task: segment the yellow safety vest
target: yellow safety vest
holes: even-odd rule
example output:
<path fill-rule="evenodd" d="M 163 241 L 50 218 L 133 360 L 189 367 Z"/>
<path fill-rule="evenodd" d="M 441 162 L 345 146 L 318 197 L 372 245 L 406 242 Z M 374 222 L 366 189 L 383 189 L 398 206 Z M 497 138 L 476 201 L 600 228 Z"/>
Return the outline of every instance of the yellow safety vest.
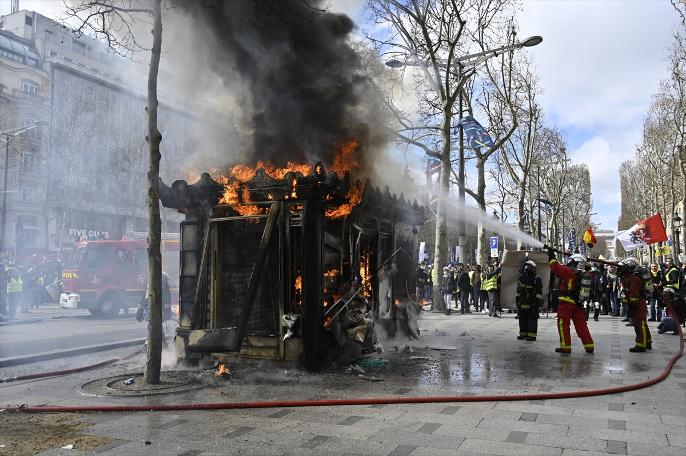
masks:
<path fill-rule="evenodd" d="M 492 278 L 487 278 L 485 282 L 486 282 L 485 289 L 487 291 L 491 291 L 497 289 L 497 282 L 498 278 L 497 274 L 490 277 Z"/>
<path fill-rule="evenodd" d="M 664 275 L 665 279 L 665 287 L 674 289 L 674 290 L 678 291 L 680 287 L 680 271 L 676 267 L 672 266 L 668 271 L 666 271 Z M 672 271 L 676 272 L 676 281 L 670 281 L 670 278 L 673 276 Z"/>
<path fill-rule="evenodd" d="M 23 288 L 23 283 L 21 278 L 10 278 L 7 285 L 7 293 L 17 293 L 22 292 Z"/>

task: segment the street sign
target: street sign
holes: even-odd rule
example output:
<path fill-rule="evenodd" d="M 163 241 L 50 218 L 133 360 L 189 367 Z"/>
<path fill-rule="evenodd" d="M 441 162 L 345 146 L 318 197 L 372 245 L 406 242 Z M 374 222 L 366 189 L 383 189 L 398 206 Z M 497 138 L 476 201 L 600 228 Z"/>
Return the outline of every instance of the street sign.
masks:
<path fill-rule="evenodd" d="M 491 257 L 498 257 L 498 238 L 499 237 L 495 236 L 494 237 L 490 237 Z"/>

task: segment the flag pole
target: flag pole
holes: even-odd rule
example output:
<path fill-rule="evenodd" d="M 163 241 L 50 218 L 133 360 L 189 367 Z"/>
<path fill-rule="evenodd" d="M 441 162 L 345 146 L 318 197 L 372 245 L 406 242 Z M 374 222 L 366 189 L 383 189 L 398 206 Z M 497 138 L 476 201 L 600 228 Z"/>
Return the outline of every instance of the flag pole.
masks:
<path fill-rule="evenodd" d="M 614 262 L 587 257 L 587 260 L 593 262 L 610 266 L 619 266 L 619 262 Z M 569 256 L 573 255 L 572 253 L 568 252 L 552 247 L 547 246 L 543 245 L 545 249 L 550 249 L 562 255 Z"/>

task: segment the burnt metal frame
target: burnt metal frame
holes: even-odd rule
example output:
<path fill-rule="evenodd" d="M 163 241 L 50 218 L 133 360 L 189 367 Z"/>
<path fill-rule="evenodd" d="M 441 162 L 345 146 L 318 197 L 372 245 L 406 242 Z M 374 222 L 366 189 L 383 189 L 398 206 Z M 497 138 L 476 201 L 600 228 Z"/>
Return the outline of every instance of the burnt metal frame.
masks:
<path fill-rule="evenodd" d="M 238 329 L 238 345 L 237 350 L 240 350 L 245 334 L 246 327 L 253 304 L 258 283 L 262 274 L 272 237 L 280 210 L 280 204 L 275 202 L 271 205 L 265 228 L 261 240 L 256 260 L 251 273 L 245 296 L 246 302 Z"/>

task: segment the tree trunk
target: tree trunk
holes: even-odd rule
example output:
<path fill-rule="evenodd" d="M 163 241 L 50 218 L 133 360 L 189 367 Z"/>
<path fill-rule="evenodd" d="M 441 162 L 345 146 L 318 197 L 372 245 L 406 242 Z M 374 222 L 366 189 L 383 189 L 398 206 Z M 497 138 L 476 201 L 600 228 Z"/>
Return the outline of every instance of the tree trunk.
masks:
<path fill-rule="evenodd" d="M 481 210 L 484 218 L 489 216 L 486 211 L 485 188 L 486 190 L 485 173 L 486 158 L 478 158 L 476 166 L 478 175 L 477 188 L 477 202 Z M 485 268 L 489 252 L 490 243 L 487 240 L 486 231 L 481 220 L 478 225 L 477 242 L 477 263 Z"/>
<path fill-rule="evenodd" d="M 161 157 L 160 150 L 161 135 L 158 130 L 157 117 L 158 102 L 157 95 L 157 81 L 161 51 L 162 30 L 161 11 L 161 0 L 153 0 L 153 41 L 148 79 L 147 134 L 146 138 L 149 148 L 148 190 L 147 199 L 149 211 L 148 238 L 149 283 L 150 293 L 147 354 L 144 381 L 148 384 L 159 384 L 160 380 L 162 345 L 162 307 L 161 284 L 161 226 L 159 202 L 159 165 Z"/>
<path fill-rule="evenodd" d="M 448 106 L 447 102 L 443 114 L 443 119 L 441 128 L 442 132 L 443 140 L 441 156 L 441 168 L 440 181 L 438 186 L 434 258 L 432 274 L 433 283 L 432 298 L 432 311 L 443 311 L 445 308 L 440 290 L 443 267 L 447 264 L 448 253 L 447 236 L 447 214 L 448 210 L 446 201 L 449 196 L 449 179 L 451 171 L 450 150 L 451 143 L 450 138 L 450 126 L 452 106 Z"/>

